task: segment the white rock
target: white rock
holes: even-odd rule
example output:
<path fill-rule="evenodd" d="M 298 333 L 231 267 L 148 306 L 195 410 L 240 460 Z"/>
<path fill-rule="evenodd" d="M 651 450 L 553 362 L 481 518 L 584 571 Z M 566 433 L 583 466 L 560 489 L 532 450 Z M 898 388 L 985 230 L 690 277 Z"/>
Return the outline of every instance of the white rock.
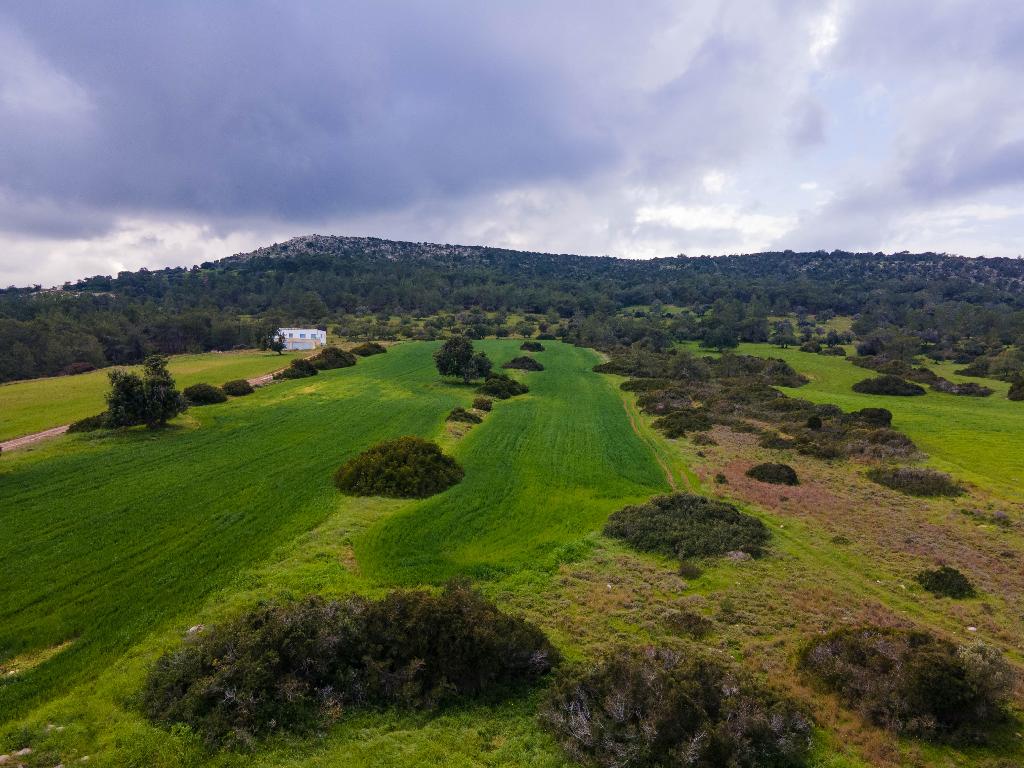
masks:
<path fill-rule="evenodd" d="M 33 750 L 27 747 L 13 753 L 13 755 L 18 757 L 25 756 L 31 754 Z"/>
<path fill-rule="evenodd" d="M 977 632 L 977 627 L 973 626 L 968 626 L 967 629 L 968 632 Z"/>
<path fill-rule="evenodd" d="M 193 635 L 200 632 L 204 629 L 204 624 L 199 624 L 191 627 L 187 630 L 187 635 Z"/>

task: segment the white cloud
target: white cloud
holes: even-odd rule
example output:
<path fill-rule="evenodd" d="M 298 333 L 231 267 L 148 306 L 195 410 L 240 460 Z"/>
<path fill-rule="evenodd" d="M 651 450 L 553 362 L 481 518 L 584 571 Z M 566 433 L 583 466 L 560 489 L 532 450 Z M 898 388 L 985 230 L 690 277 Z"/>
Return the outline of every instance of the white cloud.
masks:
<path fill-rule="evenodd" d="M 638 225 L 655 224 L 688 231 L 713 230 L 733 231 L 744 240 L 755 239 L 766 243 L 783 236 L 795 226 L 795 217 L 743 212 L 733 205 L 701 206 L 665 205 L 642 207 L 636 213 L 635 220 Z"/>
<path fill-rule="evenodd" d="M 704 190 L 710 194 L 719 194 L 724 191 L 729 181 L 728 175 L 719 170 L 711 170 L 704 174 L 702 178 L 702 185 Z"/>

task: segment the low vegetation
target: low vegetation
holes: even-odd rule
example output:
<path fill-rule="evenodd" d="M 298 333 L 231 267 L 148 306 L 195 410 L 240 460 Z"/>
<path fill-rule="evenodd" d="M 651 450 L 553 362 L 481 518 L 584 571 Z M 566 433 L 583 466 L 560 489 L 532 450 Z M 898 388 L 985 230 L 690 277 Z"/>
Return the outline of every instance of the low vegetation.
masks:
<path fill-rule="evenodd" d="M 543 365 L 533 358 L 527 355 L 523 355 L 514 358 L 504 363 L 501 368 L 512 369 L 516 369 L 528 371 L 540 371 L 544 369 Z"/>
<path fill-rule="evenodd" d="M 811 743 L 811 720 L 799 707 L 743 679 L 717 663 L 656 648 L 619 651 L 592 668 L 569 672 L 560 677 L 542 709 L 542 721 L 551 729 L 571 759 L 605 768 L 653 768 L 672 765 L 688 765 L 706 768 L 721 766 L 769 766 L 791 768 L 805 765 Z"/>
<path fill-rule="evenodd" d="M 924 395 L 927 391 L 922 387 L 892 374 L 885 374 L 881 376 L 865 379 L 854 384 L 852 388 L 855 392 L 862 394 L 896 396 L 913 396 Z"/>
<path fill-rule="evenodd" d="M 532 352 L 541 352 L 545 349 L 542 343 L 538 341 L 526 340 L 520 346 L 520 350 Z"/>
<path fill-rule="evenodd" d="M 744 474 L 760 482 L 793 486 L 800 483 L 796 472 L 791 466 L 780 463 L 762 463 L 749 468 Z"/>
<path fill-rule="evenodd" d="M 958 599 L 970 598 L 976 596 L 976 591 L 974 587 L 965 575 L 957 569 L 946 565 L 936 568 L 923 570 L 915 576 L 915 580 L 927 591 L 939 596 L 943 596 Z"/>
<path fill-rule="evenodd" d="M 799 666 L 816 682 L 839 695 L 844 702 L 875 724 L 902 733 L 930 738 L 974 736 L 1002 719 L 1004 706 L 1013 691 L 1015 673 L 996 648 L 980 644 L 960 647 L 926 632 L 903 629 L 868 627 L 839 629 L 808 644 L 801 654 Z"/>
<path fill-rule="evenodd" d="M 485 412 L 488 412 L 492 410 L 493 404 L 492 400 L 486 397 L 476 397 L 473 401 L 472 407 L 477 410 Z"/>
<path fill-rule="evenodd" d="M 413 436 L 407 436 L 379 444 L 353 458 L 339 468 L 334 477 L 336 487 L 346 494 L 362 496 L 381 496 L 403 498 L 424 498 L 440 492 L 461 481 L 464 472 L 455 460 L 443 454 L 438 444 Z"/>
<path fill-rule="evenodd" d="M 685 558 L 722 555 L 734 551 L 741 551 L 756 557 L 762 554 L 770 538 L 769 530 L 759 519 L 743 513 L 729 503 L 686 493 L 655 497 L 644 504 L 624 507 L 610 516 L 604 528 L 605 535 L 624 540 L 637 550 Z"/>
<path fill-rule="evenodd" d="M 526 394 L 529 390 L 527 386 L 504 374 L 491 374 L 486 378 L 484 382 L 477 390 L 478 393 L 498 399 L 508 399 L 515 396 Z"/>
<path fill-rule="evenodd" d="M 465 585 L 449 585 L 440 595 L 425 591 L 394 591 L 378 602 L 355 597 L 333 602 L 314 596 L 290 603 L 267 602 L 231 620 L 197 633 L 180 648 L 161 656 L 149 673 L 142 696 L 142 709 L 151 720 L 163 725 L 186 724 L 213 746 L 249 747 L 258 739 L 279 731 L 301 731 L 335 722 L 356 706 L 432 708 L 467 697 L 511 692 L 510 686 L 539 680 L 557 659 L 557 653 L 539 629 L 520 618 L 506 614 Z"/>
<path fill-rule="evenodd" d="M 255 391 L 252 385 L 245 379 L 236 379 L 224 383 L 221 388 L 228 396 L 236 397 L 245 396 L 251 394 Z"/>
<path fill-rule="evenodd" d="M 358 356 L 365 357 L 386 353 L 387 349 L 385 346 L 379 343 L 370 341 L 357 345 L 350 350 L 352 353 Z"/>
<path fill-rule="evenodd" d="M 455 407 L 448 415 L 446 420 L 450 422 L 460 422 L 472 424 L 482 423 L 482 417 L 477 414 L 462 407 Z"/>
<path fill-rule="evenodd" d="M 313 362 L 306 358 L 294 358 L 288 367 L 273 374 L 273 379 L 298 379 L 310 377 L 318 374 L 319 370 Z"/>
<path fill-rule="evenodd" d="M 319 353 L 309 358 L 309 362 L 318 370 L 330 370 L 354 366 L 357 362 L 357 358 L 353 353 L 345 351 L 337 347 L 327 346 L 322 349 Z"/>
<path fill-rule="evenodd" d="M 82 433 L 95 431 L 108 427 L 108 414 L 105 412 L 78 420 L 70 424 L 68 428 L 68 433 Z"/>
<path fill-rule="evenodd" d="M 194 405 L 198 406 L 205 405 L 222 403 L 227 401 L 228 397 L 222 388 L 205 383 L 198 383 L 185 388 L 182 393 L 190 405 Z"/>
<path fill-rule="evenodd" d="M 871 468 L 867 474 L 868 478 L 891 489 L 910 495 L 926 497 L 945 496 L 957 496 L 964 492 L 964 488 L 948 474 L 937 470 L 915 467 L 893 467 L 884 466 Z"/>

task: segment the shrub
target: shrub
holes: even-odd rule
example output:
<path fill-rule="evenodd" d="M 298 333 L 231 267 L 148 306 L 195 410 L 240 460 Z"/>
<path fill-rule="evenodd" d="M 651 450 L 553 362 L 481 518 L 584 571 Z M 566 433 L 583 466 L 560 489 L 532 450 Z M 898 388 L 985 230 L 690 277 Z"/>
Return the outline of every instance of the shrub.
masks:
<path fill-rule="evenodd" d="M 867 477 L 877 483 L 909 495 L 929 497 L 936 496 L 957 496 L 965 491 L 950 475 L 936 470 L 912 467 L 877 467 L 868 471 Z"/>
<path fill-rule="evenodd" d="M 763 463 L 752 467 L 746 471 L 746 475 L 760 482 L 793 486 L 799 484 L 799 480 L 796 472 L 791 466 L 779 463 Z"/>
<path fill-rule="evenodd" d="M 550 333 L 539 333 L 536 338 L 541 341 L 549 340 L 552 341 L 556 340 L 556 336 Z"/>
<path fill-rule="evenodd" d="M 718 444 L 716 440 L 704 432 L 696 432 L 690 437 L 690 441 L 695 445 L 700 446 L 714 446 Z"/>
<path fill-rule="evenodd" d="M 371 356 L 388 352 L 386 346 L 384 346 L 376 342 L 366 342 L 353 347 L 350 351 L 352 354 L 363 357 Z"/>
<path fill-rule="evenodd" d="M 281 371 L 274 373 L 273 379 L 297 379 L 312 376 L 318 374 L 318 368 L 309 359 L 303 358 L 296 358 L 291 360 L 290 365 Z"/>
<path fill-rule="evenodd" d="M 825 356 L 847 357 L 847 351 L 842 347 L 840 346 L 824 347 L 818 353 Z"/>
<path fill-rule="evenodd" d="M 653 426 L 670 438 L 678 438 L 685 437 L 687 433 L 692 432 L 706 431 L 712 427 L 712 423 L 706 411 L 699 409 L 692 408 L 688 409 L 677 410 L 655 420 Z"/>
<path fill-rule="evenodd" d="M 68 428 L 68 433 L 81 433 L 94 431 L 108 427 L 108 414 L 104 412 L 99 414 L 81 419 L 70 424 Z"/>
<path fill-rule="evenodd" d="M 472 407 L 477 410 L 488 412 L 492 410 L 492 400 L 485 397 L 476 397 L 473 401 Z"/>
<path fill-rule="evenodd" d="M 484 382 L 477 390 L 478 393 L 490 396 L 499 399 L 508 399 L 512 397 L 524 394 L 529 391 L 525 385 L 503 374 L 492 374 L 486 378 Z"/>
<path fill-rule="evenodd" d="M 435 363 L 438 371 L 442 376 L 453 376 L 462 378 L 465 383 L 481 378 L 486 379 L 491 373 L 492 363 L 485 353 L 475 351 L 470 340 L 464 337 L 456 336 L 446 341 L 434 354 Z"/>
<path fill-rule="evenodd" d="M 949 597 L 956 599 L 970 598 L 975 596 L 976 592 L 970 581 L 958 570 L 949 566 L 944 565 L 937 568 L 923 570 L 915 576 L 915 580 L 926 590 L 937 595 Z"/>
<path fill-rule="evenodd" d="M 309 359 L 310 363 L 318 370 L 331 370 L 341 368 L 354 366 L 357 360 L 355 355 L 333 346 L 329 346 L 323 348 L 319 353 Z"/>
<path fill-rule="evenodd" d="M 957 735 L 983 727 L 998 718 L 1012 690 L 1014 673 L 997 650 L 986 646 L 960 647 L 927 633 L 913 630 L 868 627 L 840 629 L 811 642 L 800 654 L 800 668 L 826 688 L 839 694 L 842 699 L 872 722 L 895 731 L 924 736 Z"/>
<path fill-rule="evenodd" d="M 1010 401 L 1019 401 L 1024 400 L 1024 378 L 1016 378 L 1011 384 L 1007 396 Z"/>
<path fill-rule="evenodd" d="M 224 383 L 221 388 L 227 395 L 234 397 L 244 396 L 254 393 L 254 388 L 246 379 L 236 379 Z"/>
<path fill-rule="evenodd" d="M 743 513 L 731 504 L 690 494 L 679 493 L 653 498 L 645 504 L 624 507 L 610 516 L 604 529 L 605 535 L 624 540 L 638 550 L 676 556 L 683 558 L 722 555 L 731 551 L 743 551 L 754 556 L 761 555 L 770 537 L 769 531 L 760 520 Z"/>
<path fill-rule="evenodd" d="M 205 383 L 198 383 L 187 387 L 183 390 L 183 394 L 191 405 L 205 405 L 221 403 L 227 401 L 227 396 L 221 388 Z"/>
<path fill-rule="evenodd" d="M 512 369 L 516 369 L 530 371 L 540 371 L 544 369 L 543 365 L 531 357 L 524 355 L 512 359 L 503 364 L 501 368 Z"/>
<path fill-rule="evenodd" d="M 524 351 L 537 352 L 544 351 L 544 346 L 540 342 L 528 340 L 523 342 L 520 346 L 520 349 Z"/>
<path fill-rule="evenodd" d="M 424 591 L 395 591 L 378 602 L 356 597 L 341 602 L 310 596 L 299 602 L 261 604 L 247 613 L 195 635 L 184 646 L 161 657 L 150 670 L 141 697 L 143 713 L 163 726 L 181 722 L 198 731 L 210 745 L 249 746 L 253 740 L 277 731 L 300 731 L 336 720 L 351 707 L 393 705 L 426 708 L 487 692 L 508 693 L 513 684 L 535 681 L 549 670 L 558 655 L 540 630 L 525 621 L 502 612 L 470 588 L 452 584 L 439 595 Z"/>
<path fill-rule="evenodd" d="M 878 377 L 866 379 L 856 383 L 852 387 L 853 391 L 863 394 L 901 396 L 913 396 L 925 394 L 925 389 L 918 385 L 907 381 L 895 375 L 886 374 Z"/>
<path fill-rule="evenodd" d="M 884 408 L 866 408 L 853 412 L 849 415 L 855 419 L 869 425 L 881 427 L 887 427 L 891 426 L 892 420 L 892 413 L 888 410 Z"/>
<path fill-rule="evenodd" d="M 616 652 L 592 668 L 569 671 L 560 677 L 541 710 L 541 718 L 573 760 L 609 768 L 642 768 L 673 765 L 714 766 L 774 766 L 778 768 L 803 766 L 811 743 L 811 721 L 792 704 L 746 682 L 718 664 L 702 659 L 684 659 L 665 649 L 650 649 L 642 651 L 626 650 Z"/>
<path fill-rule="evenodd" d="M 447 417 L 447 421 L 456 422 L 461 422 L 474 424 L 482 422 L 482 418 L 478 415 L 469 411 L 462 407 L 456 407 L 451 411 Z"/>
<path fill-rule="evenodd" d="M 728 480 L 725 474 L 721 473 L 716 473 L 714 478 L 714 482 L 721 485 L 728 484 Z"/>
<path fill-rule="evenodd" d="M 452 458 L 444 455 L 436 444 L 414 436 L 407 436 L 379 444 L 358 455 L 341 466 L 334 476 L 335 484 L 343 493 L 362 496 L 382 496 L 402 498 L 422 498 L 436 494 L 459 482 L 465 472 Z"/>
<path fill-rule="evenodd" d="M 185 411 L 188 407 L 187 399 L 175 388 L 175 383 L 167 368 L 167 358 L 159 355 L 151 355 L 143 362 L 143 373 L 141 377 L 133 372 L 117 369 L 108 374 L 112 389 L 107 395 L 107 425 L 113 428 L 133 426 L 143 424 L 152 429 L 164 425 L 171 418 Z"/>
<path fill-rule="evenodd" d="M 96 366 L 90 362 L 82 361 L 77 361 L 69 364 L 61 371 L 60 375 L 66 375 L 68 376 L 77 375 L 96 370 Z"/>
<path fill-rule="evenodd" d="M 944 379 L 941 379 L 931 384 L 931 389 L 938 392 L 962 396 L 983 397 L 987 397 L 994 393 L 992 389 L 973 382 L 961 383 L 957 384 Z"/>
<path fill-rule="evenodd" d="M 816 431 L 822 429 L 823 423 L 821 417 L 815 414 L 807 418 L 806 426 L 808 429 Z"/>

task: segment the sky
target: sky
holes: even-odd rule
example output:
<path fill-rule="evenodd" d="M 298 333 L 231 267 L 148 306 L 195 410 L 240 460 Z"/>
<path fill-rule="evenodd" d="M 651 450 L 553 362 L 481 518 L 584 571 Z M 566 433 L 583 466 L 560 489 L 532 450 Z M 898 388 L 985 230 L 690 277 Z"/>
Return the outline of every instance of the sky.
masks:
<path fill-rule="evenodd" d="M 281 0 L 163 0 L 159 2 L 7 0 L 0 5 L 0 285 L 58 284 L 87 275 L 200 263 L 312 232 L 639 258 L 777 250 L 926 251 L 1016 257 L 1024 253 L 1024 7 L 1020 0 L 637 0 L 631 3 L 599 0 L 377 0 L 373 2 Z"/>

